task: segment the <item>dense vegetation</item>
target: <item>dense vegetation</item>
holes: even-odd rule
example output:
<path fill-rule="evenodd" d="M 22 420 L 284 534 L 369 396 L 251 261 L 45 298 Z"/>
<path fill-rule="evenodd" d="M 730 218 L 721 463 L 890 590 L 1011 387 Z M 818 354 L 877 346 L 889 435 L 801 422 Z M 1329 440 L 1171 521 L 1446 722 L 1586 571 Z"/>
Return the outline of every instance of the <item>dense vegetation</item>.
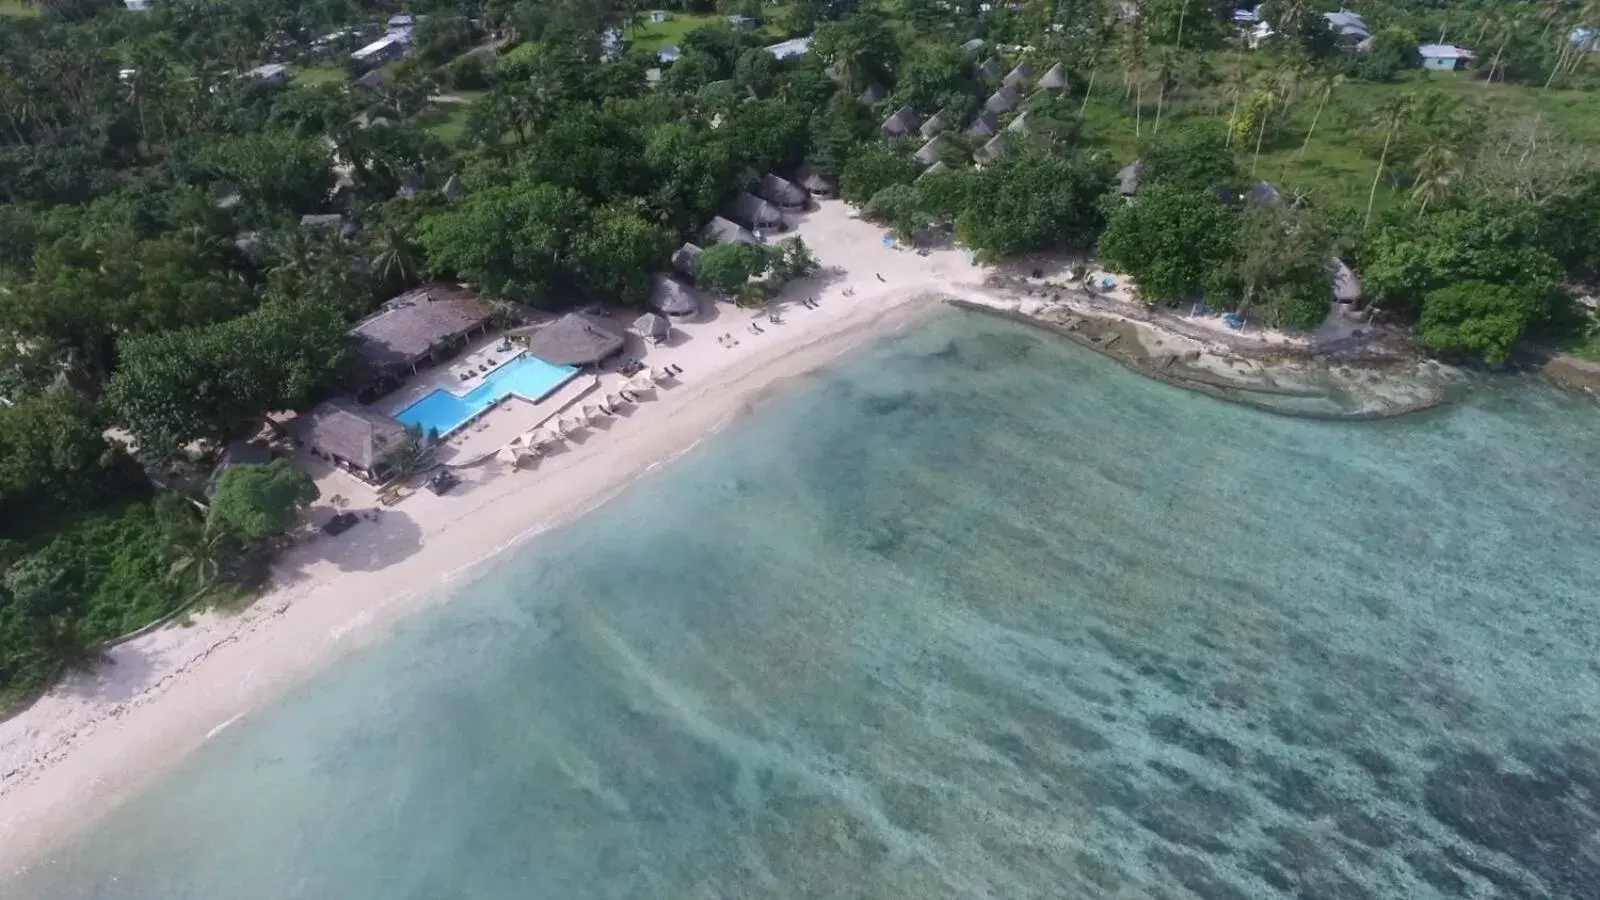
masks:
<path fill-rule="evenodd" d="M 398 1 L 176 0 L 136 14 L 106 0 L 43 0 L 10 11 L 0 34 L 0 463 L 0 707 L 94 656 L 97 644 L 247 573 L 313 494 L 304 478 L 281 466 L 228 470 L 205 514 L 180 491 L 155 492 L 148 477 L 202 469 L 228 440 L 252 433 L 269 411 L 302 408 L 339 389 L 347 375 L 344 330 L 388 296 L 430 277 L 462 279 L 499 301 L 554 307 L 590 302 L 641 304 L 672 249 L 763 173 L 809 163 L 870 217 L 910 239 L 943 225 L 986 260 L 1032 252 L 1095 250 L 1136 278 L 1147 301 L 1234 310 L 1274 324 L 1313 328 L 1328 309 L 1327 260 L 1342 257 L 1366 278 L 1369 303 L 1439 352 L 1502 360 L 1528 332 L 1580 325 L 1561 287 L 1600 266 L 1600 173 L 1583 147 L 1600 136 L 1589 56 L 1567 34 L 1597 17 L 1583 4 L 1397 0 L 1360 5 L 1375 34 L 1368 52 L 1352 52 L 1323 26 L 1319 6 L 1272 0 L 1262 10 L 1278 34 L 1248 51 L 1220 0 L 1143 0 L 1135 17 L 1101 0 L 1036 0 L 984 10 L 973 0 L 671 2 L 661 24 L 615 0 L 421 2 L 413 53 L 356 82 L 347 54 L 374 34 L 351 29 L 402 11 Z M 705 284 L 736 297 L 817 266 L 801 243 L 706 249 Z M 999 117 L 1005 152 L 976 168 L 972 155 L 990 139 L 965 133 L 1004 71 L 1025 60 L 1037 76 L 1060 61 L 1064 84 Z M 902 104 L 951 124 L 934 150 L 944 170 L 924 177 L 917 136 L 885 143 L 880 123 Z M 1446 38 L 1478 50 L 1474 71 L 1419 73 L 1416 45 Z M 1145 168 L 1137 197 L 1117 197 L 1115 172 L 1137 156 Z M 272 60 L 297 66 L 287 88 L 240 74 Z M 780 62 L 764 45 L 814 32 L 811 53 Z M 730 13 L 765 17 L 757 30 L 729 28 Z M 682 53 L 669 67 L 653 55 L 669 43 Z M 605 52 L 618 28 L 627 52 Z M 321 53 L 318 36 L 344 31 Z"/>

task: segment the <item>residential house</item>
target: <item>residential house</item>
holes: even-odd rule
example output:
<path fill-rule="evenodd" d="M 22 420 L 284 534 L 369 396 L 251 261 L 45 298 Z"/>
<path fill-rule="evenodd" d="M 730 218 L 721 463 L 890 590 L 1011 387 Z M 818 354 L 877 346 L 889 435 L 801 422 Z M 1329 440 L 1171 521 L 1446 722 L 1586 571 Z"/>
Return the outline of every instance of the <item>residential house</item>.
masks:
<path fill-rule="evenodd" d="M 125 8 L 130 11 L 140 12 L 149 10 L 151 5 L 150 0 L 123 0 Z"/>
<path fill-rule="evenodd" d="M 753 30 L 760 26 L 761 22 L 758 17 L 749 15 L 737 14 L 727 16 L 726 19 L 729 25 L 735 30 L 745 31 L 746 30 Z"/>
<path fill-rule="evenodd" d="M 375 68 L 393 60 L 402 58 L 410 52 L 410 39 L 408 35 L 396 34 L 388 34 L 364 46 L 352 53 L 350 58 L 354 64 L 367 68 Z"/>
<path fill-rule="evenodd" d="M 767 46 L 766 50 L 776 59 L 781 60 L 800 57 L 808 53 L 812 42 L 812 37 L 806 36 L 788 40 Z"/>
<path fill-rule="evenodd" d="M 670 17 L 669 13 L 664 10 L 651 10 L 648 14 L 651 24 L 660 24 L 666 22 Z"/>
<path fill-rule="evenodd" d="M 1454 71 L 1465 67 L 1475 56 L 1471 51 L 1448 44 L 1426 44 L 1419 46 L 1418 51 L 1424 69 L 1440 71 Z"/>
<path fill-rule="evenodd" d="M 1360 43 L 1371 37 L 1371 30 L 1359 14 L 1342 8 L 1339 12 L 1324 13 L 1323 17 L 1328 26 L 1343 43 L 1352 46 Z"/>
<path fill-rule="evenodd" d="M 658 61 L 664 64 L 673 64 L 681 58 L 681 53 L 680 48 L 676 45 L 671 45 L 662 48 L 657 51 L 657 55 Z"/>

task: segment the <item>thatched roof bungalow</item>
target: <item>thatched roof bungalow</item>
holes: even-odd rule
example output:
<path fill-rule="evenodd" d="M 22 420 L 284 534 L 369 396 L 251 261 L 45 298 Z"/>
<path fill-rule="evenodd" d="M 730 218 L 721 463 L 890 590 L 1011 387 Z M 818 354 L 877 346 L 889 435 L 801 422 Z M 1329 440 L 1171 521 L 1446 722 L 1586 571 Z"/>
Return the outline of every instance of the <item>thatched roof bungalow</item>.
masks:
<path fill-rule="evenodd" d="M 950 169 L 945 162 L 941 160 L 937 160 L 921 173 L 917 176 L 916 181 L 920 181 L 924 178 L 945 172 Z"/>
<path fill-rule="evenodd" d="M 914 153 L 914 158 L 920 163 L 927 166 L 938 162 L 945 152 L 946 142 L 942 137 L 936 136 L 928 141 Z"/>
<path fill-rule="evenodd" d="M 882 133 L 885 139 L 890 140 L 905 137 L 917 131 L 920 125 L 919 119 L 912 108 L 908 105 L 903 105 L 884 121 L 881 127 Z"/>
<path fill-rule="evenodd" d="M 950 128 L 948 109 L 941 109 L 922 124 L 919 131 L 922 137 L 931 138 Z"/>
<path fill-rule="evenodd" d="M 860 102 L 867 105 L 873 105 L 886 99 L 888 95 L 888 91 L 880 84 L 876 82 L 873 82 L 868 84 L 864 90 L 855 98 Z"/>
<path fill-rule="evenodd" d="M 995 91 L 986 101 L 984 105 L 985 110 L 994 114 L 999 115 L 1011 112 L 1021 103 L 1022 96 L 1009 86 L 1005 86 Z"/>
<path fill-rule="evenodd" d="M 622 351 L 626 342 L 622 333 L 609 320 L 579 312 L 572 312 L 546 324 L 515 329 L 509 334 L 523 342 L 532 355 L 554 365 L 578 366 L 595 364 Z"/>
<path fill-rule="evenodd" d="M 692 288 L 663 273 L 656 273 L 653 277 L 653 283 L 650 305 L 658 311 L 672 317 L 687 317 L 697 315 L 702 307 L 700 295 Z"/>
<path fill-rule="evenodd" d="M 735 197 L 726 210 L 727 217 L 751 229 L 767 230 L 774 229 L 782 230 L 785 226 L 781 213 L 775 205 L 747 192 L 742 192 Z"/>
<path fill-rule="evenodd" d="M 405 427 L 397 420 L 348 398 L 336 398 L 323 403 L 288 423 L 288 430 L 314 455 L 328 460 L 369 482 L 382 484 L 390 475 L 390 458 L 410 439 Z"/>
<path fill-rule="evenodd" d="M 419 366 L 434 359 L 439 349 L 460 344 L 471 335 L 485 331 L 497 312 L 494 306 L 478 298 L 462 285 L 434 282 L 404 293 L 385 303 L 379 311 L 357 323 L 350 331 L 356 353 L 371 374 L 382 376 L 416 371 Z"/>
<path fill-rule="evenodd" d="M 979 113 L 967 130 L 968 135 L 979 137 L 987 137 L 996 134 L 999 129 L 998 118 L 995 113 L 986 110 Z"/>
<path fill-rule="evenodd" d="M 1017 65 L 1003 80 L 1003 85 L 1019 92 L 1025 91 L 1032 74 L 1031 68 L 1024 62 Z"/>
<path fill-rule="evenodd" d="M 671 323 L 664 317 L 655 313 L 644 313 L 634 320 L 629 330 L 643 339 L 652 343 L 658 343 L 667 339 L 671 331 Z"/>
<path fill-rule="evenodd" d="M 1065 89 L 1068 83 L 1066 71 L 1063 64 L 1058 62 L 1049 69 L 1038 81 L 1038 88 L 1051 93 L 1056 93 Z"/>
<path fill-rule="evenodd" d="M 694 243 L 686 242 L 672 254 L 671 261 L 673 267 L 691 279 L 697 278 L 702 249 Z"/>
<path fill-rule="evenodd" d="M 809 198 L 806 191 L 792 182 L 768 172 L 762 178 L 756 190 L 760 196 L 783 210 L 803 210 L 808 206 Z"/>
<path fill-rule="evenodd" d="M 761 244 L 752 232 L 732 221 L 721 216 L 716 216 L 702 229 L 702 237 L 705 241 L 714 244 L 740 242 L 754 244 Z"/>
<path fill-rule="evenodd" d="M 980 162 L 991 162 L 999 159 L 1007 151 L 1009 144 L 1005 134 L 996 134 L 974 154 Z"/>
<path fill-rule="evenodd" d="M 1001 69 L 998 61 L 995 57 L 990 57 L 978 65 L 976 69 L 977 74 L 981 79 L 992 83 L 996 79 L 1000 78 Z"/>
<path fill-rule="evenodd" d="M 823 176 L 809 165 L 802 165 L 797 172 L 797 177 L 801 186 L 815 198 L 828 198 L 834 196 L 836 189 L 832 182 Z"/>
<path fill-rule="evenodd" d="M 1362 286 L 1360 281 L 1350 268 L 1340 258 L 1329 259 L 1327 266 L 1332 284 L 1332 293 L 1335 300 L 1340 303 L 1354 303 L 1360 299 L 1362 294 Z"/>
<path fill-rule="evenodd" d="M 1132 197 L 1137 193 L 1143 169 L 1142 162 L 1136 160 L 1120 170 L 1116 175 L 1119 185 L 1119 193 L 1125 197 Z"/>

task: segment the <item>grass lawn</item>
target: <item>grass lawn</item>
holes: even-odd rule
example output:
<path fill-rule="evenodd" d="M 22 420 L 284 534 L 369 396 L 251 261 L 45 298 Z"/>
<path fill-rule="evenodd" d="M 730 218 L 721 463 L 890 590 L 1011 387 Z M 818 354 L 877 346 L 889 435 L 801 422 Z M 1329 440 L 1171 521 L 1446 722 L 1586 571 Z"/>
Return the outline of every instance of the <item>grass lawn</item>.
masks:
<path fill-rule="evenodd" d="M 40 15 L 39 7 L 25 5 L 18 0 L 0 0 L 0 15 L 23 17 L 36 17 Z"/>
<path fill-rule="evenodd" d="M 298 68 L 294 71 L 291 83 L 296 86 L 308 87 L 331 83 L 345 83 L 348 79 L 348 72 L 344 66 L 334 65 L 321 65 Z"/>
<path fill-rule="evenodd" d="M 683 38 L 689 31 L 726 21 L 726 16 L 717 13 L 701 14 L 687 13 L 674 11 L 669 13 L 670 18 L 662 23 L 649 23 L 648 13 L 643 14 L 637 27 L 624 33 L 632 53 L 653 53 L 667 46 L 680 44 Z"/>
<path fill-rule="evenodd" d="M 445 143 L 453 143 L 460 139 L 464 134 L 468 119 L 470 104 L 434 104 L 414 121 L 420 124 L 430 133 Z"/>

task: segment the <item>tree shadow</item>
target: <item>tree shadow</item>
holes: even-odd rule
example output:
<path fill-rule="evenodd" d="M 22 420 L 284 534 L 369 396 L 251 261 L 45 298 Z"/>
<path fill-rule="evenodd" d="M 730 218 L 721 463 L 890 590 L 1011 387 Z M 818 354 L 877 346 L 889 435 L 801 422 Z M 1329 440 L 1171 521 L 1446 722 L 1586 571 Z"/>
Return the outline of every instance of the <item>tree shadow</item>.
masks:
<path fill-rule="evenodd" d="M 421 546 L 422 530 L 411 517 L 402 511 L 391 509 L 382 511 L 364 510 L 356 512 L 358 521 L 347 530 L 337 535 L 331 535 L 319 529 L 303 539 L 279 576 L 294 579 L 303 577 L 307 566 L 316 562 L 328 562 L 343 572 L 373 572 L 382 570 L 413 555 Z M 376 512 L 376 522 L 366 517 Z"/>
<path fill-rule="evenodd" d="M 137 640 L 121 645 L 107 652 L 90 671 L 71 672 L 60 683 L 57 689 L 73 697 L 109 703 L 118 703 L 130 700 L 155 684 L 162 674 L 152 662 L 148 654 L 136 646 Z M 171 627 L 181 627 L 176 622 Z"/>

